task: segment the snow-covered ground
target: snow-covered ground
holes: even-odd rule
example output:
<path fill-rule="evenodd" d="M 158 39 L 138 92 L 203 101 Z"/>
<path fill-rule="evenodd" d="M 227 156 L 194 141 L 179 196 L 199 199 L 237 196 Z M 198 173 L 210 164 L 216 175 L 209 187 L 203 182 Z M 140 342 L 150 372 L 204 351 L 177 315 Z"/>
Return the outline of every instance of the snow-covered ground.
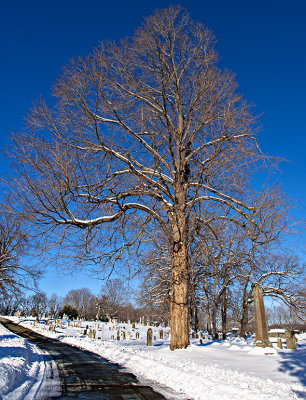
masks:
<path fill-rule="evenodd" d="M 83 321 L 81 328 L 64 326 L 56 328 L 55 332 L 49 331 L 45 325 L 26 321 L 20 323 L 51 337 L 55 337 L 64 342 L 96 353 L 114 362 L 119 363 L 138 376 L 139 379 L 159 384 L 170 388 L 178 393 L 177 399 L 184 399 L 202 400 L 206 399 L 219 400 L 244 398 L 249 400 L 276 399 L 286 400 L 302 398 L 306 398 L 305 382 L 306 344 L 306 335 L 299 335 L 299 345 L 297 351 L 287 350 L 253 348 L 252 342 L 236 338 L 225 341 L 217 341 L 203 340 L 202 344 L 196 339 L 192 339 L 190 348 L 182 350 L 177 350 L 173 352 L 169 350 L 169 338 L 159 339 L 159 328 L 152 328 L 155 339 L 152 347 L 146 347 L 146 334 L 148 327 L 138 326 L 133 330 L 130 325 L 124 324 L 125 330 L 131 332 L 131 340 L 111 340 L 117 337 L 116 327 L 111 324 L 104 324 L 94 325 L 97 329 L 97 337 L 101 336 L 103 328 L 103 339 L 91 339 L 83 335 L 86 324 L 90 327 L 91 323 Z M 118 326 L 123 332 L 123 323 Z M 140 334 L 136 340 L 136 332 Z"/>
<path fill-rule="evenodd" d="M 12 333 L 0 324 L 0 399 L 7 400 L 21 400 L 48 399 L 50 395 L 56 395 L 60 393 L 60 385 L 56 366 L 54 362 L 45 355 L 35 346 L 24 339 Z M 52 377 L 52 384 L 49 385 L 50 379 Z"/>

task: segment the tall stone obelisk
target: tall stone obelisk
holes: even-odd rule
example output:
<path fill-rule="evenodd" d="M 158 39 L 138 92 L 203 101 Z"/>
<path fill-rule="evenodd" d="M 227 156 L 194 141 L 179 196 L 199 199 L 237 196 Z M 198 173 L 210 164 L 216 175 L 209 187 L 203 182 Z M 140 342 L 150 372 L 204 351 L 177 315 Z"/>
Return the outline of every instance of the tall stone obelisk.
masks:
<path fill-rule="evenodd" d="M 269 341 L 265 310 L 263 298 L 262 289 L 259 284 L 255 284 L 253 292 L 254 300 L 255 324 L 255 339 L 254 346 L 265 347 L 272 347 L 271 341 Z"/>

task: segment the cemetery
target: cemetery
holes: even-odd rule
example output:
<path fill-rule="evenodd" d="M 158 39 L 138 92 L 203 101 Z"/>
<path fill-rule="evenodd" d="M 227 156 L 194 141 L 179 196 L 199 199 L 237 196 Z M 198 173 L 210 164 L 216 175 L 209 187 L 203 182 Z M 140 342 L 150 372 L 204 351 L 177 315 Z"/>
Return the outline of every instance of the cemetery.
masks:
<path fill-rule="evenodd" d="M 305 180 L 305 121 L 303 80 L 305 76 L 301 49 L 305 41 L 305 1 L 263 2 L 212 2 L 138 2 L 96 2 L 92 8 L 83 2 L 35 2 L 31 0 L 21 7 L 12 2 L 3 2 L 4 69 L 2 135 L 0 238 L 0 400 L 98 399 L 103 400 L 285 400 L 306 399 L 305 244 L 303 193 Z"/>
<path fill-rule="evenodd" d="M 137 322 L 120 322 L 115 319 L 107 322 L 61 319 L 41 319 L 21 317 L 10 317 L 15 321 L 50 338 L 55 338 L 65 343 L 93 352 L 121 365 L 142 378 L 169 387 L 178 394 L 172 399 L 185 399 L 187 394 L 191 399 L 221 398 L 228 399 L 237 399 L 240 392 L 247 398 L 253 398 L 260 393 L 260 398 L 271 399 L 279 398 L 288 399 L 296 399 L 305 392 L 302 367 L 306 352 L 306 333 L 295 334 L 290 331 L 275 329 L 265 332 L 259 327 L 259 334 L 268 335 L 256 340 L 256 335 L 247 335 L 246 339 L 240 338 L 235 331 L 228 331 L 226 340 L 218 339 L 214 340 L 206 331 L 190 332 L 190 346 L 186 349 L 174 352 L 169 350 L 171 331 L 166 325 L 153 326 L 142 318 Z M 265 339 L 265 346 L 255 344 Z M 205 386 L 205 395 L 202 394 Z"/>

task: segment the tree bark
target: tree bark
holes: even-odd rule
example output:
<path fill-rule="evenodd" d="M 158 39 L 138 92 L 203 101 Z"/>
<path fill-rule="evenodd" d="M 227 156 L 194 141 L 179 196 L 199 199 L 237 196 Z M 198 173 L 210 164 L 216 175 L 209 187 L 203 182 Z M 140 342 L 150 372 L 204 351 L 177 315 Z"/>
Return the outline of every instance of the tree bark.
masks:
<path fill-rule="evenodd" d="M 227 297 L 226 288 L 223 292 L 222 297 L 221 315 L 222 323 L 222 334 L 223 340 L 226 340 L 226 334 L 227 316 Z"/>
<path fill-rule="evenodd" d="M 193 284 L 192 283 L 190 290 L 191 291 L 190 296 L 190 315 L 191 329 L 198 331 L 198 313 L 196 301 L 195 289 L 195 285 Z"/>
<path fill-rule="evenodd" d="M 242 316 L 240 322 L 240 336 L 242 337 L 246 337 L 246 329 L 248 322 L 248 315 L 249 303 L 247 303 L 243 305 L 242 310 Z"/>
<path fill-rule="evenodd" d="M 216 306 L 215 301 L 213 301 L 212 308 L 211 318 L 212 326 L 212 333 L 213 339 L 217 339 L 218 338 L 217 331 L 217 304 Z"/>
<path fill-rule="evenodd" d="M 170 348 L 171 350 L 185 348 L 189 345 L 189 338 L 188 297 L 189 275 L 189 265 L 186 245 L 177 246 L 175 243 L 173 251 L 172 285 L 170 301 L 170 317 L 171 339 Z"/>
<path fill-rule="evenodd" d="M 203 285 L 205 296 L 205 307 L 207 322 L 207 330 L 209 334 L 212 334 L 212 322 L 210 306 L 210 301 L 208 289 L 208 283 L 206 273 L 207 271 L 205 267 L 204 283 L 204 287 Z"/>

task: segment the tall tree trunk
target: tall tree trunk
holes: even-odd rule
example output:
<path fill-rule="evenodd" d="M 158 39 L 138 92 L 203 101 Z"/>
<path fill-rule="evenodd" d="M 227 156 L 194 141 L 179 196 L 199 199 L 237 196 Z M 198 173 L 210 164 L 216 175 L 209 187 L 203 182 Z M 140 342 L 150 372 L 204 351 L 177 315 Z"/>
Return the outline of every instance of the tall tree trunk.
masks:
<path fill-rule="evenodd" d="M 252 295 L 252 290 L 251 288 L 248 292 L 248 287 L 249 279 L 248 279 L 245 284 L 244 291 L 243 289 L 242 306 L 242 313 L 240 323 L 240 336 L 245 338 L 246 334 L 246 329 L 248 322 L 248 316 L 249 308 L 250 304 L 248 300 Z"/>
<path fill-rule="evenodd" d="M 195 289 L 195 285 L 191 283 L 191 287 L 190 292 L 191 290 L 190 297 L 190 313 L 191 329 L 195 330 L 196 332 L 198 329 L 198 313 L 196 301 Z"/>
<path fill-rule="evenodd" d="M 242 316 L 240 322 L 240 335 L 241 337 L 245 337 L 246 335 L 246 329 L 248 322 L 248 314 L 249 304 L 247 301 L 242 307 Z"/>
<path fill-rule="evenodd" d="M 174 246 L 173 253 L 172 282 L 172 286 L 170 300 L 170 317 L 171 339 L 170 348 L 171 350 L 185 348 L 189 345 L 188 301 L 189 271 L 189 265 L 186 245 L 182 244 L 179 246 Z"/>
<path fill-rule="evenodd" d="M 213 339 L 217 339 L 217 306 L 215 302 L 216 301 L 213 301 L 212 308 L 211 318 L 212 326 L 212 333 Z"/>
<path fill-rule="evenodd" d="M 178 173 L 175 178 L 174 189 L 175 194 L 174 207 L 174 211 L 170 217 L 172 228 L 173 239 L 172 248 L 172 281 L 170 301 L 170 321 L 171 335 L 170 350 L 185 348 L 189 345 L 189 320 L 188 293 L 190 281 L 190 273 L 188 253 L 188 219 L 186 211 L 187 198 L 186 193 L 186 183 L 188 178 L 185 169 L 184 152 L 178 153 Z M 178 141 L 177 150 L 181 147 Z M 182 133 L 182 126 L 180 130 Z"/>
<path fill-rule="evenodd" d="M 193 318 L 194 316 L 194 325 L 193 329 L 196 331 L 200 330 L 199 329 L 199 324 L 198 311 L 196 301 L 194 304 Z"/>
<path fill-rule="evenodd" d="M 227 291 L 226 288 L 223 292 L 222 297 L 221 314 L 222 326 L 222 334 L 223 340 L 226 340 L 226 334 L 227 316 Z"/>
<path fill-rule="evenodd" d="M 207 330 L 209 334 L 212 334 L 212 326 L 211 319 L 210 302 L 208 288 L 208 283 L 206 275 L 204 278 L 204 287 L 203 285 L 205 296 L 205 307 L 207 322 Z"/>
<path fill-rule="evenodd" d="M 211 314 L 209 306 L 209 304 L 206 304 L 206 310 L 207 326 L 207 330 L 209 334 L 212 334 L 212 329 L 211 318 Z"/>

